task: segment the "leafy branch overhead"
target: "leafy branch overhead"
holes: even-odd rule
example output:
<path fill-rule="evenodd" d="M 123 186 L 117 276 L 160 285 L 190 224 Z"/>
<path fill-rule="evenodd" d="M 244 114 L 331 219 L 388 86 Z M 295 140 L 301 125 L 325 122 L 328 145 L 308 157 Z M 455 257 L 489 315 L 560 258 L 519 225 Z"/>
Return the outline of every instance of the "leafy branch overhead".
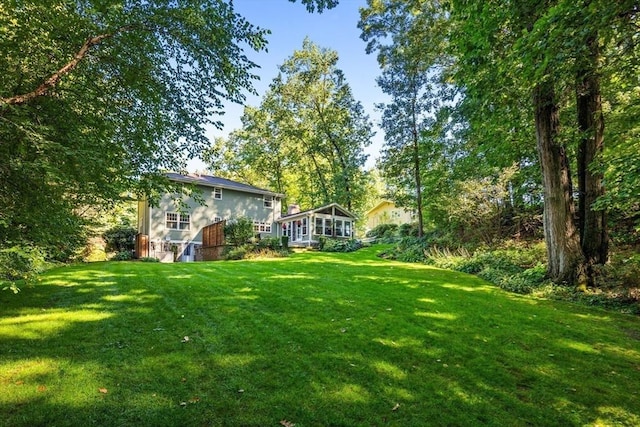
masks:
<path fill-rule="evenodd" d="M 152 197 L 168 185 L 159 172 L 163 170 L 184 170 L 187 160 L 200 154 L 210 144 L 204 132 L 210 126 L 221 126 L 218 116 L 222 114 L 224 101 L 242 102 L 257 76 L 255 63 L 248 59 L 245 50 L 264 50 L 270 30 L 254 26 L 234 10 L 233 2 L 225 0 L 189 0 L 178 2 L 155 0 L 143 2 L 124 0 L 107 2 L 91 0 L 35 2 L 9 1 L 0 5 L 0 120 L 0 206 L 0 247 L 40 247 L 53 259 L 66 260 L 85 240 L 88 206 L 109 206 L 125 197 L 131 198 L 144 194 Z M 336 6 L 335 0 L 302 0 L 303 5 L 312 12 Z"/>

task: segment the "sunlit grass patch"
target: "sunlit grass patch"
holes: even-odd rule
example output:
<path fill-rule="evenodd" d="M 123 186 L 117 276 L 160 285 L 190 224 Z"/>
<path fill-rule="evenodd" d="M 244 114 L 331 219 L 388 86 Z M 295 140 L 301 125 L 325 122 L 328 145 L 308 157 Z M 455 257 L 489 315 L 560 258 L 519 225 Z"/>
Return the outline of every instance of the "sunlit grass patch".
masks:
<path fill-rule="evenodd" d="M 208 263 L 102 263 L 58 269 L 43 275 L 40 285 L 25 289 L 19 295 L 1 294 L 0 411 L 5 415 L 0 425 L 278 425 L 282 419 L 298 425 L 524 425 L 634 425 L 640 415 L 638 389 L 640 371 L 640 327 L 638 318 L 505 293 L 472 276 L 419 265 L 409 265 L 375 258 L 376 247 L 349 254 L 302 252 L 285 259 Z"/>

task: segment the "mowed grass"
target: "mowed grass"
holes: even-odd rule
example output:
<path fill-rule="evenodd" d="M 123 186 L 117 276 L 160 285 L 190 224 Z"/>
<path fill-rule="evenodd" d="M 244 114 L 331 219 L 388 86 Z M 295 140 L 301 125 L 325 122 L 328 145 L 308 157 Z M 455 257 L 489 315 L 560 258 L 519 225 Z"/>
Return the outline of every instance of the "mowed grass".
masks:
<path fill-rule="evenodd" d="M 505 293 L 473 276 L 377 258 L 375 246 L 352 254 L 300 253 L 286 259 L 204 263 L 161 264 L 120 262 L 80 265 L 49 271 L 36 286 L 24 288 L 20 294 L 0 292 L 0 426 L 146 425 L 151 426 L 294 426 L 557 425 L 640 425 L 640 320 L 635 317 Z"/>

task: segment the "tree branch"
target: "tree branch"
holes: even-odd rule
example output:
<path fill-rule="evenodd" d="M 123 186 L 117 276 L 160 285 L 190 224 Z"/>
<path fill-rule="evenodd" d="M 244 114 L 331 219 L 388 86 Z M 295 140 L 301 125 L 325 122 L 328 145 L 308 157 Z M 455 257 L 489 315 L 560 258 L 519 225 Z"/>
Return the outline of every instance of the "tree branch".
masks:
<path fill-rule="evenodd" d="M 67 63 L 61 68 L 55 72 L 33 91 L 27 93 L 5 98 L 0 98 L 0 105 L 4 104 L 11 105 L 20 105 L 25 104 L 36 98 L 44 95 L 52 88 L 58 84 L 62 77 L 74 70 L 77 66 L 87 55 L 90 48 L 100 43 L 104 40 L 113 36 L 117 32 L 103 34 L 93 37 L 89 37 L 74 56 L 72 60 Z"/>

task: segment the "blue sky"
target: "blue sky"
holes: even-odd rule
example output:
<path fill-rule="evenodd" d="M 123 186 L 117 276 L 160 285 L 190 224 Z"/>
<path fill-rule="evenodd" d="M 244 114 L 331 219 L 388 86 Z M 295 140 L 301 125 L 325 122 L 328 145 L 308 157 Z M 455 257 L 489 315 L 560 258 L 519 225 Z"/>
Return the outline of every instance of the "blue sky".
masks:
<path fill-rule="evenodd" d="M 356 100 L 360 101 L 374 124 L 378 122 L 379 114 L 374 109 L 374 105 L 387 99 L 374 82 L 380 71 L 374 55 L 365 54 L 365 42 L 360 39 L 360 31 L 357 27 L 359 16 L 359 7 L 366 6 L 366 0 L 341 0 L 338 6 L 331 10 L 326 10 L 321 14 L 307 12 L 304 5 L 283 0 L 233 0 L 234 8 L 250 22 L 257 26 L 271 30 L 268 40 L 267 52 L 246 51 L 247 56 L 261 67 L 256 73 L 260 76 L 260 80 L 253 83 L 259 95 L 247 95 L 246 104 L 254 106 L 258 106 L 269 84 L 278 72 L 278 68 L 296 49 L 301 49 L 303 40 L 307 36 L 317 45 L 337 51 L 339 56 L 338 66 L 344 73 Z M 225 115 L 221 119 L 225 126 L 222 131 L 213 129 L 207 134 L 211 139 L 216 136 L 227 136 L 229 132 L 240 127 L 240 120 L 243 110 L 243 106 L 227 103 Z M 369 156 L 367 167 L 373 166 L 383 140 L 382 131 L 375 126 L 376 135 L 373 139 L 373 144 L 366 151 Z M 201 162 L 191 162 L 188 168 L 192 170 L 204 168 Z"/>

